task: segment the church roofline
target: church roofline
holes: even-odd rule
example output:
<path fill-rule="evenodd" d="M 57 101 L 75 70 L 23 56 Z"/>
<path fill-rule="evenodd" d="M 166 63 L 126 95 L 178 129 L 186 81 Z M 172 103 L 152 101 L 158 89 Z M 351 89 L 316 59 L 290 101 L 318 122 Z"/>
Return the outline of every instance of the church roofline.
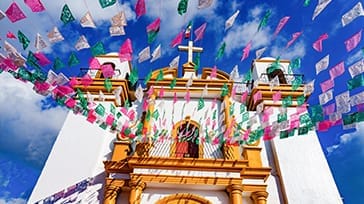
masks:
<path fill-rule="evenodd" d="M 119 58 L 119 54 L 116 52 L 112 52 L 105 54 L 96 56 L 96 58 Z"/>
<path fill-rule="evenodd" d="M 162 71 L 164 76 L 172 74 L 172 76 L 176 78 L 177 79 L 185 79 L 187 78 L 183 78 L 184 73 L 182 73 L 182 77 L 177 77 L 178 75 L 178 70 L 177 68 L 165 67 L 153 71 L 152 73 L 151 80 L 155 80 L 160 72 L 161 69 Z M 230 80 L 230 75 L 224 71 L 217 69 L 216 74 L 216 78 L 215 76 L 213 80 L 226 80 L 226 82 L 229 82 Z M 202 73 L 200 77 L 192 80 L 202 79 L 206 79 L 210 80 L 212 79 L 208 79 L 208 78 L 212 72 L 213 68 L 209 67 L 206 67 L 202 68 Z M 168 81 L 171 78 L 167 78 Z"/>
<path fill-rule="evenodd" d="M 262 58 L 253 60 L 253 64 L 255 62 L 274 62 L 278 59 L 271 57 L 264 57 Z M 282 63 L 290 63 L 290 60 L 284 59 L 283 59 L 278 60 Z"/>
<path fill-rule="evenodd" d="M 221 88 L 225 83 L 229 87 L 233 85 L 233 81 L 231 80 L 223 80 L 217 79 L 213 80 L 209 79 L 193 79 L 193 84 L 189 87 L 191 88 L 195 88 L 199 87 L 204 88 L 207 84 L 208 88 L 210 88 L 214 87 L 215 88 Z M 168 90 L 173 79 L 171 78 L 167 79 L 166 79 L 159 81 L 154 80 L 156 79 L 152 79 L 147 83 L 147 87 L 154 86 L 161 86 L 165 87 L 166 90 Z M 176 86 L 174 87 L 185 87 L 186 89 L 186 85 L 189 79 L 185 78 L 177 78 L 176 81 Z"/>

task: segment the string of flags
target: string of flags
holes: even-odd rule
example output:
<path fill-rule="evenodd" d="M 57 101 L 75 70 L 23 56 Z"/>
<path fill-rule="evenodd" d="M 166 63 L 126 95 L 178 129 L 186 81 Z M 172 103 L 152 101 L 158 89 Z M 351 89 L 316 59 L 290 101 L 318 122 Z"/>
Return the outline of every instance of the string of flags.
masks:
<path fill-rule="evenodd" d="M 123 27 L 127 25 L 124 11 L 120 12 L 111 19 L 110 34 L 112 36 L 126 35 Z M 65 3 L 62 9 L 60 20 L 65 24 L 74 21 L 75 19 L 68 5 Z M 361 3 L 356 4 L 350 11 L 343 15 L 342 19 L 355 19 L 355 18 L 363 14 Z M 159 18 L 151 24 L 151 28 L 147 27 L 148 41 L 149 43 L 154 40 L 159 30 L 160 19 Z M 95 27 L 91 14 L 88 10 L 80 21 L 80 25 L 84 27 Z M 50 32 L 48 37 L 51 43 L 55 43 L 64 40 L 62 34 L 58 31 L 57 27 L 54 27 L 53 31 Z M 27 1 L 30 8 L 38 12 L 46 10 L 40 1 L 40 0 Z M 22 15 L 24 18 L 20 9 L 15 2 L 7 10 L 15 10 L 9 14 L 8 17 L 20 18 Z M 145 7 L 145 1 L 139 0 L 135 6 L 135 11 L 139 17 L 146 12 Z M 232 26 L 240 11 L 238 9 L 225 23 L 225 31 Z M 287 16 L 281 19 L 273 35 L 276 36 L 291 17 Z M 267 10 L 258 27 L 258 31 L 263 27 L 267 25 L 267 22 L 271 14 L 271 10 Z M 206 24 L 202 24 L 201 27 L 195 30 L 196 36 L 195 41 L 201 39 L 206 28 Z M 114 5 L 117 1 L 100 1 L 101 8 L 105 8 Z M 287 43 L 286 48 L 288 48 L 303 32 L 297 32 L 292 35 L 292 39 Z M 208 1 L 199 1 L 199 8 L 211 6 L 214 1 L 210 0 Z M 323 5 L 330 3 L 330 1 L 320 1 L 317 7 L 320 12 L 324 9 Z M 180 43 L 180 36 L 179 34 L 171 45 L 173 47 Z M 319 50 L 323 39 L 320 38 L 314 45 Z M 188 1 L 180 1 L 179 5 L 183 7 L 188 5 Z M 80 36 L 80 39 L 85 45 L 88 40 L 84 37 Z M 186 36 L 189 31 L 190 30 L 186 28 Z M 26 41 L 22 41 L 24 46 L 26 46 Z M 347 23 L 345 25 L 349 23 L 348 20 L 342 20 Z M 246 46 L 244 53 L 248 50 Z M 40 37 L 36 38 L 40 40 Z"/>
<path fill-rule="evenodd" d="M 345 125 L 351 125 L 356 122 L 362 121 L 362 108 L 361 93 L 350 96 L 349 92 L 358 88 L 364 86 L 363 67 L 363 60 L 361 59 L 347 68 L 352 78 L 346 84 L 348 90 L 340 95 L 334 96 L 335 79 L 343 75 L 345 71 L 345 62 L 341 61 L 328 70 L 330 78 L 320 83 L 322 93 L 319 96 L 319 106 L 310 109 L 318 130 L 325 130 L 334 125 L 340 124 L 339 119 Z M 11 44 L 5 41 L 4 46 L 8 56 L 1 56 L 1 69 L 10 72 L 15 76 L 33 83 L 35 88 L 39 93 L 46 94 L 52 84 L 43 83 L 44 75 L 40 69 L 33 73 L 21 66 L 27 64 L 33 67 L 38 68 L 52 64 L 53 70 L 60 70 L 68 65 L 70 67 L 78 65 L 80 61 L 76 52 L 71 52 L 66 64 L 58 56 L 51 62 L 41 50 L 48 46 L 42 36 L 38 33 L 33 44 L 38 51 L 34 53 L 30 52 L 26 60 Z M 84 49 L 91 49 L 92 55 L 95 56 L 106 53 L 102 42 L 97 42 L 91 47 L 85 35 L 80 35 L 74 46 L 77 51 Z M 124 26 L 128 26 L 124 12 L 120 12 L 111 18 L 110 36 L 125 35 Z M 7 17 L 13 23 L 26 18 L 24 13 L 14 1 L 5 12 L 0 11 L 0 19 Z M 161 43 L 151 53 L 150 46 L 145 47 L 138 55 L 138 63 L 143 62 L 151 58 L 150 63 L 162 57 Z M 346 26 L 364 13 L 361 2 L 359 2 L 341 17 L 342 27 Z M 132 61 L 133 52 L 131 39 L 127 38 L 119 49 L 119 56 L 121 61 Z M 358 47 L 361 41 L 362 28 L 343 43 L 349 53 Z M 155 40 L 160 28 L 160 18 L 156 18 L 146 29 L 149 44 Z M 6 36 L 9 39 L 17 39 L 22 46 L 23 50 L 29 49 L 30 41 L 26 34 L 19 30 L 16 35 L 9 31 Z M 65 3 L 59 19 L 65 24 L 76 21 L 69 6 Z M 185 30 L 181 30 L 169 46 L 174 47 L 182 42 L 183 35 L 188 39 L 192 30 L 192 21 Z M 107 91 L 111 91 L 111 82 L 109 78 L 114 74 L 110 66 L 95 65 L 101 69 L 106 78 L 104 85 Z M 49 42 L 53 44 L 64 40 L 63 36 L 56 26 L 47 35 Z M 24 3 L 34 12 L 41 12 L 46 10 L 40 0 L 28 0 Z M 329 53 L 316 64 L 316 73 L 317 75 L 329 68 Z M 95 28 L 96 26 L 89 11 L 80 19 L 80 25 L 84 27 Z M 323 42 L 329 38 L 328 33 L 323 33 L 311 46 L 318 52 L 323 52 Z M 313 20 L 327 7 L 331 0 L 320 0 L 315 9 L 312 19 Z M 135 11 L 138 19 L 146 13 L 145 0 L 138 0 L 135 6 Z M 206 22 L 194 30 L 195 42 L 202 39 L 207 26 Z M 179 0 L 177 12 L 182 16 L 188 12 L 188 0 Z M 257 27 L 258 32 L 267 25 L 272 12 L 268 9 Z M 274 32 L 273 37 L 277 36 L 289 20 L 291 16 L 281 18 Z M 238 9 L 225 23 L 225 31 L 232 27 L 240 12 Z M 292 97 L 281 98 L 281 94 L 278 92 L 273 95 L 273 101 L 283 100 L 283 104 L 288 105 L 292 104 Z M 58 84 L 53 94 L 57 95 L 66 92 L 69 97 L 73 91 L 67 90 L 67 86 Z M 253 41 L 249 41 L 243 50 L 241 60 L 248 59 Z M 292 38 L 287 43 L 286 48 L 290 47 L 304 32 L 300 31 L 292 34 Z M 213 0 L 199 0 L 198 8 L 203 9 L 212 5 Z M 115 5 L 117 0 L 108 1 L 99 0 L 100 6 L 104 8 Z M 218 50 L 216 60 L 221 59 L 225 51 L 226 44 L 224 41 Z M 129 80 L 134 84 L 139 80 L 136 67 L 132 72 Z M 92 79 L 88 74 L 81 79 L 82 84 L 86 86 L 92 84 Z M 291 69 L 299 69 L 300 59 L 293 59 L 290 66 Z M 296 77 L 292 81 L 294 90 L 302 83 L 302 78 Z M 260 58 L 268 47 L 264 47 L 256 50 L 256 57 Z M 202 97 L 198 101 L 197 111 L 203 110 L 205 103 Z M 169 67 L 178 67 L 179 55 L 170 62 Z M 76 107 L 77 103 L 67 98 L 67 107 Z M 262 98 L 259 92 L 253 96 L 255 103 Z M 197 69 L 199 67 L 200 55 L 197 55 L 194 60 Z M 279 85 L 278 77 L 272 80 L 271 87 Z M 304 106 L 304 99 L 296 97 L 299 104 Z M 156 77 L 158 81 L 163 80 L 163 72 Z M 251 80 L 251 73 L 246 73 L 245 80 Z M 350 113 L 353 106 L 357 106 L 358 112 Z M 111 126 L 111 117 L 108 117 L 108 122 L 104 122 Z M 216 74 L 216 67 L 214 67 L 211 78 Z M 263 132 L 271 132 L 273 125 Z M 160 116 L 156 113 L 151 113 L 156 119 Z M 311 1 L 305 1 L 303 6 L 307 6 Z M 221 95 L 226 95 L 226 88 L 224 88 Z M 298 125 L 293 123 L 292 127 L 297 129 Z M 324 120 L 325 116 L 329 116 L 330 120 Z M 190 97 L 186 97 L 186 101 L 190 102 Z M 249 130 L 253 135 L 258 133 Z M 334 98 L 336 102 L 329 104 Z M 139 89 L 139 100 L 141 93 L 141 89 Z M 235 88 L 231 95 L 235 95 Z M 242 94 L 242 99 L 247 96 Z M 103 98 L 101 92 L 99 97 Z M 171 84 L 171 88 L 176 85 Z"/>
<path fill-rule="evenodd" d="M 95 177 L 90 177 L 59 191 L 47 197 L 36 202 L 37 203 L 48 203 L 65 202 L 63 203 L 70 202 L 97 202 L 97 196 L 94 195 L 96 194 L 90 193 L 86 189 L 90 189 L 94 184 Z"/>
<path fill-rule="evenodd" d="M 75 93 L 72 88 L 64 85 L 68 79 L 63 75 L 57 76 L 54 72 L 49 72 L 48 77 L 44 80 L 46 82 L 36 81 L 35 86 L 41 93 L 46 93 L 44 88 L 48 89 L 50 85 L 58 84 L 58 86 L 51 91 L 53 95 L 60 104 L 63 104 L 77 113 L 83 114 L 81 113 L 87 110 L 87 120 L 92 123 L 99 123 L 101 128 L 107 129 L 108 127 L 112 130 L 118 130 L 122 131 L 125 136 L 125 131 L 129 131 L 129 134 L 134 134 L 132 130 L 124 124 L 120 127 L 120 123 L 118 128 L 115 122 L 117 122 L 114 115 L 119 115 L 118 118 L 126 111 L 125 108 L 121 108 L 120 112 L 115 110 L 117 109 L 111 105 L 110 110 L 111 113 L 107 113 L 106 109 L 103 105 L 99 104 L 93 109 L 88 104 L 91 100 L 89 95 L 86 102 L 85 94 L 78 90 L 76 91 L 80 102 L 78 102 L 70 96 Z M 255 138 L 264 136 L 265 139 L 272 138 L 274 134 L 270 134 L 271 125 L 264 128 L 266 129 L 253 130 L 249 130 L 248 138 L 253 137 Z M 298 122 L 285 123 L 285 127 L 290 123 L 290 130 L 297 128 L 300 134 L 306 133 L 313 126 L 307 127 L 300 127 Z M 26 69 L 20 68 L 17 73 L 22 80 L 30 79 L 31 73 L 26 71 Z M 157 110 L 152 113 L 147 114 L 147 120 L 150 120 L 151 116 L 155 121 L 159 119 L 160 115 Z M 89 75 L 85 75 L 81 83 L 86 86 L 91 84 L 92 80 Z M 198 102 L 197 111 L 200 111 L 204 109 L 205 105 L 204 99 L 201 97 Z M 288 95 L 283 101 L 284 106 L 288 106 L 292 104 L 292 97 Z M 260 101 L 263 96 L 259 92 L 254 95 L 254 102 Z M 127 113 L 128 118 L 133 120 L 136 111 L 132 111 Z M 292 132 L 283 131 L 280 137 L 284 138 L 289 136 Z M 226 83 L 222 89 L 222 96 L 227 95 L 227 89 Z M 185 99 L 188 104 L 190 100 L 189 93 L 188 91 Z M 226 140 L 219 135 L 220 140 L 215 138 L 215 142 L 219 140 L 225 141 Z M 250 117 L 249 122 L 254 123 L 255 119 Z M 278 122 L 286 121 L 285 119 L 279 118 Z M 163 98 L 162 90 L 158 96 Z M 234 138 L 235 142 L 241 140 Z M 269 132 L 268 137 L 264 132 Z M 260 115 L 263 111 L 257 111 Z M 236 110 L 233 107 L 230 111 Z M 48 83 L 48 87 L 44 85 Z M 108 93 L 112 90 L 108 89 Z M 242 122 L 246 122 L 245 118 Z M 270 112 L 265 114 L 271 114 Z M 269 117 L 268 115 L 263 117 Z M 229 142 L 233 142 L 231 139 Z"/>
<path fill-rule="evenodd" d="M 123 135 L 127 129 L 130 133 L 135 135 L 131 129 L 124 124 L 120 124 L 118 120 L 125 111 L 125 107 L 121 108 L 119 113 L 111 103 L 110 113 L 106 112 L 106 108 L 99 103 L 96 107 L 92 108 L 92 100 L 90 96 L 87 96 L 87 101 L 84 93 L 82 93 L 79 89 L 75 92 L 72 87 L 66 85 L 64 84 L 71 83 L 63 74 L 58 75 L 51 71 L 49 72 L 47 77 L 42 79 L 39 77 L 34 79 L 31 72 L 28 71 L 24 68 L 20 68 L 17 73 L 13 71 L 10 73 L 16 74 L 21 80 L 28 80 L 33 83 L 36 91 L 43 94 L 52 93 L 52 96 L 62 105 L 64 105 L 71 109 L 76 113 L 81 114 L 85 112 L 87 113 L 87 120 L 92 123 L 98 123 L 100 127 L 105 129 L 109 128 L 113 131 L 124 131 Z M 85 86 L 92 84 L 92 79 L 89 75 L 85 75 L 80 82 Z M 197 111 L 203 111 L 205 107 L 205 103 L 203 97 L 201 97 L 198 102 Z M 154 120 L 158 120 L 160 116 L 157 110 L 152 113 L 147 114 L 147 120 L 152 117 Z M 127 111 L 127 116 L 132 122 L 135 118 L 135 111 L 131 110 L 132 112 Z M 228 89 L 225 83 L 221 93 L 222 97 L 228 93 Z M 261 136 L 262 130 L 258 134 L 257 131 L 249 130 L 254 136 L 254 137 Z M 260 100 L 262 96 L 257 93 L 254 97 L 256 101 Z M 188 104 L 190 100 L 189 92 L 188 91 L 185 99 Z M 71 96 L 77 93 L 78 101 L 77 101 Z M 107 75 L 105 69 L 110 68 L 106 66 L 102 68 L 105 75 Z M 286 99 L 286 104 L 290 104 L 292 99 Z M 163 94 L 161 90 L 159 97 L 163 97 Z M 163 76 L 157 76 L 157 81 L 159 77 L 163 79 Z M 104 82 L 107 83 L 108 77 Z M 106 91 L 111 92 L 110 88 Z M 54 85 L 53 89 L 49 88 Z M 190 82 L 186 84 L 193 84 Z M 224 140 L 221 137 L 220 140 Z M 235 109 L 234 107 L 231 111 Z M 141 121 L 139 121 L 140 125 Z"/>

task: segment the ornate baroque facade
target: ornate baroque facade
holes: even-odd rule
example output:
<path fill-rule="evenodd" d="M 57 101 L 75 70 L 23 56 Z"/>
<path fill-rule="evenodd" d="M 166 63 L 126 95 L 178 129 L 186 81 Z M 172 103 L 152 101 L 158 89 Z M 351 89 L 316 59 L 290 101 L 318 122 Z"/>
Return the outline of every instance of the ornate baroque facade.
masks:
<path fill-rule="evenodd" d="M 125 114 L 120 117 L 118 127 L 126 126 L 131 130 L 121 129 L 115 138 L 115 133 L 106 133 L 95 125 L 81 120 L 79 116 L 70 113 L 59 135 L 31 197 L 29 202 L 35 202 L 62 189 L 69 191 L 68 185 L 92 176 L 94 180 L 87 190 L 80 191 L 73 201 L 95 203 L 99 202 L 107 204 L 122 203 L 152 203 L 161 204 L 188 203 L 192 204 L 207 203 L 255 204 L 276 203 L 342 203 L 338 192 L 315 132 L 308 129 L 304 136 L 294 131 L 294 137 L 279 140 L 279 131 L 260 138 L 247 139 L 250 130 L 260 130 L 270 125 L 278 125 L 282 131 L 282 123 L 277 123 L 277 117 L 284 110 L 286 114 L 292 117 L 307 113 L 306 109 L 297 112 L 299 104 L 298 98 L 306 100 L 309 94 L 303 84 L 293 88 L 287 73 L 289 61 L 281 60 L 281 67 L 267 74 L 269 68 L 275 60 L 271 58 L 265 58 L 254 61 L 251 68 L 251 80 L 246 84 L 237 83 L 225 72 L 211 68 L 203 68 L 200 74 L 195 71 L 192 56 L 193 46 L 190 42 L 188 60 L 182 67 L 182 75 L 178 76 L 178 68 L 166 67 L 153 72 L 150 79 L 143 90 L 143 101 L 138 101 L 135 95 L 136 90 L 126 78 L 130 73 L 130 63 L 118 63 L 118 57 L 112 54 L 98 57 L 101 63 L 113 63 L 119 76 L 111 78 L 112 86 L 108 92 L 103 85 L 104 80 L 99 72 L 90 69 L 89 74 L 94 78 L 92 84 L 88 86 L 77 85 L 75 88 L 94 96 L 93 101 L 106 107 L 111 104 L 120 107 L 128 105 Z M 278 90 L 282 98 L 290 96 L 292 101 L 282 110 L 282 101 L 275 101 L 271 98 Z M 57 203 L 71 198 L 64 196 L 56 199 L 54 194 L 48 199 Z M 261 116 L 264 111 L 271 111 L 267 119 Z M 62 172 L 67 172 L 68 176 L 54 173 L 55 169 Z M 97 100 L 101 90 L 106 97 Z M 136 131 L 138 123 L 142 124 L 141 132 Z M 278 79 L 279 83 L 272 86 L 272 79 Z M 128 111 L 134 111 L 135 117 L 128 116 Z M 241 100 L 243 93 L 248 93 L 246 100 Z M 48 182 L 54 182 L 53 187 L 46 187 Z M 59 166 L 63 162 L 67 162 L 67 166 Z M 261 97 L 255 97 L 259 91 Z"/>

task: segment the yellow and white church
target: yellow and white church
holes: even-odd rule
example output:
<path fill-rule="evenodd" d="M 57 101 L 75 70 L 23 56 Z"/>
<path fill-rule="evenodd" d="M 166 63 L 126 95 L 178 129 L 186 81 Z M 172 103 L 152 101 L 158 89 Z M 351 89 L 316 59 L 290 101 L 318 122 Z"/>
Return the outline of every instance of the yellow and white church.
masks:
<path fill-rule="evenodd" d="M 122 111 L 114 116 L 117 121 L 115 130 L 109 127 L 102 128 L 98 126 L 111 115 L 95 113 L 94 118 L 70 111 L 59 134 L 28 202 L 33 203 L 62 203 L 147 204 L 276 204 L 280 203 L 301 204 L 319 203 L 324 204 L 343 203 L 339 193 L 315 131 L 279 119 L 283 115 L 288 118 L 297 118 L 308 113 L 305 106 L 299 106 L 299 97 L 303 95 L 305 101 L 311 92 L 304 83 L 294 88 L 288 70 L 289 60 L 280 60 L 280 67 L 272 72 L 268 71 L 274 62 L 275 58 L 263 58 L 254 60 L 251 67 L 251 80 L 247 83 L 242 83 L 223 71 L 212 68 L 203 68 L 200 74 L 194 68 L 192 57 L 194 51 L 202 51 L 202 48 L 194 48 L 191 40 L 188 45 L 180 48 L 188 52 L 188 60 L 180 67 L 166 67 L 154 71 L 144 89 L 133 87 L 128 79 L 132 70 L 129 62 L 120 62 L 117 52 L 97 57 L 101 64 L 109 63 L 113 65 L 116 74 L 109 80 L 112 85 L 111 90 L 106 90 L 103 76 L 99 70 L 90 69 L 88 73 L 92 78 L 92 82 L 89 86 L 77 85 L 74 88 L 88 94 L 77 95 L 77 100 L 86 100 L 103 113 L 115 113 L 115 109 Z M 261 130 L 270 125 L 269 137 L 247 138 L 255 130 Z M 281 98 L 291 97 L 291 103 L 283 105 L 283 100 L 273 100 L 273 93 L 281 93 Z M 306 131 L 293 131 L 283 137 L 281 132 L 291 127 L 302 128 Z M 279 81 L 272 86 L 271 80 Z"/>

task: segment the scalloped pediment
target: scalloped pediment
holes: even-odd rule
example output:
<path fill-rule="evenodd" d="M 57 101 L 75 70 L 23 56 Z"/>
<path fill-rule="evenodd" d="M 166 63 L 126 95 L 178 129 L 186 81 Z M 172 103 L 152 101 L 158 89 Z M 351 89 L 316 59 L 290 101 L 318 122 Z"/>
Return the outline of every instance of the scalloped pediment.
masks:
<path fill-rule="evenodd" d="M 230 80 L 230 75 L 227 73 L 221 70 L 217 70 L 216 73 L 216 79 L 223 80 Z M 212 72 L 213 68 L 203 68 L 201 79 L 208 79 L 210 76 Z"/>
<path fill-rule="evenodd" d="M 156 79 L 158 75 L 159 75 L 161 70 L 162 70 L 163 76 L 164 79 L 168 79 L 168 78 L 172 79 L 177 77 L 177 68 L 174 68 L 167 67 L 159 69 L 158 69 L 152 72 L 151 80 L 152 79 Z"/>

